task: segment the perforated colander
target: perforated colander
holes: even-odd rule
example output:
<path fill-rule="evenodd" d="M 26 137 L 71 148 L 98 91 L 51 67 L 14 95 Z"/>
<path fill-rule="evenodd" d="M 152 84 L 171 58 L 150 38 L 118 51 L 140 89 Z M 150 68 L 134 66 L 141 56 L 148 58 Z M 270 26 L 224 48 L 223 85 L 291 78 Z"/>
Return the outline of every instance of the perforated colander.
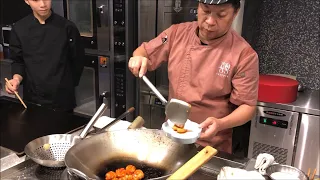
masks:
<path fill-rule="evenodd" d="M 50 167 L 65 167 L 64 159 L 67 152 L 71 147 L 82 139 L 85 138 L 89 131 L 97 120 L 103 113 L 106 110 L 107 106 L 103 103 L 95 114 L 90 121 L 83 130 L 79 136 L 74 135 L 70 134 L 57 134 L 45 136 L 36 139 L 28 143 L 25 147 L 24 151 L 27 156 L 37 163 L 43 166 Z"/>
<path fill-rule="evenodd" d="M 80 139 L 78 136 L 76 136 L 69 134 L 56 134 L 54 135 L 50 135 L 42 137 L 39 138 L 34 140 L 27 144 L 24 151 L 32 160 L 41 165 L 49 167 L 63 167 L 65 166 L 64 159 L 65 155 L 70 148 Z"/>

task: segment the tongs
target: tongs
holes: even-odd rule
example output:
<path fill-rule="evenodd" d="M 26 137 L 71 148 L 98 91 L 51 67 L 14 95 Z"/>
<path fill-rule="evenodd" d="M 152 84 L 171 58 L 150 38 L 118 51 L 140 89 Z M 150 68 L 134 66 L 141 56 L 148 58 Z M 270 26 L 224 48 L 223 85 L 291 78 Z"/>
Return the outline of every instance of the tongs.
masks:
<path fill-rule="evenodd" d="M 149 80 L 146 76 L 142 76 L 142 78 L 144 81 L 155 94 L 165 106 L 165 113 L 168 119 L 173 123 L 178 126 L 183 127 L 185 124 L 188 118 L 190 112 L 191 106 L 190 104 L 184 101 L 172 98 L 169 102 L 167 101 L 157 89 Z"/>

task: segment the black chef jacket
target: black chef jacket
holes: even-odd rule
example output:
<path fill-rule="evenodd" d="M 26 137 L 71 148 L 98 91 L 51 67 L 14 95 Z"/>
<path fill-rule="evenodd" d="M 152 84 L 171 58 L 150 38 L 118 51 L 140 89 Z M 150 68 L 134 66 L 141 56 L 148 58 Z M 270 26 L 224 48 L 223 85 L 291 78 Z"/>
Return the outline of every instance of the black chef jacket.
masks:
<path fill-rule="evenodd" d="M 40 24 L 38 20 L 31 14 L 14 24 L 11 32 L 10 43 L 10 54 L 13 61 L 12 68 L 12 74 L 20 74 L 23 78 L 23 96 L 24 100 L 46 106 L 50 108 L 69 111 L 73 109 L 76 105 L 75 96 L 75 88 L 78 84 L 83 70 L 84 62 L 84 49 L 80 41 L 80 34 L 74 23 L 52 12 L 51 16 L 46 20 L 45 24 Z"/>

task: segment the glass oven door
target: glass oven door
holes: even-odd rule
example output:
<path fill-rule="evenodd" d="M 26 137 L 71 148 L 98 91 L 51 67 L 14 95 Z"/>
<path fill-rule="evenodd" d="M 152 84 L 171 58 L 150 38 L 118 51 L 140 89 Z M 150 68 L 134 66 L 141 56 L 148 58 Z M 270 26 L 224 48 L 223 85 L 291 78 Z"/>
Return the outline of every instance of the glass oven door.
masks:
<path fill-rule="evenodd" d="M 78 113 L 93 116 L 101 104 L 101 100 L 100 96 L 101 92 L 99 90 L 99 86 L 104 86 L 103 92 L 110 92 L 110 77 L 107 65 L 105 68 L 105 73 L 101 76 L 101 61 L 107 60 L 108 58 L 100 56 L 94 55 L 86 55 L 85 65 L 79 84 L 76 88 L 76 100 L 77 106 L 74 111 Z M 104 115 L 110 116 L 110 107 L 105 111 Z M 105 97 L 105 99 L 110 99 L 110 97 Z M 105 61 L 105 65 L 109 62 Z M 104 101 L 102 102 L 108 103 L 108 101 Z M 109 94 L 106 95 L 109 96 Z M 100 68 L 100 73 L 99 71 Z"/>
<path fill-rule="evenodd" d="M 90 49 L 108 52 L 110 51 L 110 21 L 109 0 L 87 0 L 83 1 L 75 0 L 66 0 L 66 15 L 68 19 L 75 23 L 79 30 L 83 40 L 86 49 Z"/>

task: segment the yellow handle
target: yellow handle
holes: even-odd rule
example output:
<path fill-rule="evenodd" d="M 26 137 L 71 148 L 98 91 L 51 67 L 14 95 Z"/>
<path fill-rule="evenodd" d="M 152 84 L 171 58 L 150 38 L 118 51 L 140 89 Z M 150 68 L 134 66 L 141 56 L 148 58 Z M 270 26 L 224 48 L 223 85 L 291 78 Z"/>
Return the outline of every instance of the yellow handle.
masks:
<path fill-rule="evenodd" d="M 136 117 L 136 118 L 131 124 L 128 128 L 129 129 L 134 129 L 141 128 L 144 124 L 145 121 L 144 120 L 141 116 L 140 116 Z"/>
<path fill-rule="evenodd" d="M 218 151 L 210 146 L 207 146 L 204 148 L 193 157 L 168 178 L 168 180 L 179 180 L 186 179 L 192 175 L 194 173 L 204 164 L 208 161 L 215 155 L 216 155 Z"/>

